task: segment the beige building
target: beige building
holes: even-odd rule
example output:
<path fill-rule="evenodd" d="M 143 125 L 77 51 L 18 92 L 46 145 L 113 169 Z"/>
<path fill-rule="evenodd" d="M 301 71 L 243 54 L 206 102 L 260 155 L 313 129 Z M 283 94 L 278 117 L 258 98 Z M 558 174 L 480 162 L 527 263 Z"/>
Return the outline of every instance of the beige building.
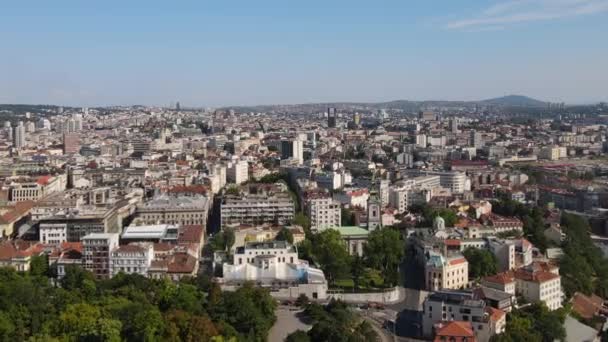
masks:
<path fill-rule="evenodd" d="M 439 253 L 432 251 L 427 251 L 427 262 L 425 268 L 425 273 L 426 289 L 429 291 L 435 291 L 443 289 L 462 289 L 468 287 L 468 261 L 461 255 L 459 255 L 447 258 Z"/>
<path fill-rule="evenodd" d="M 137 225 L 152 225 L 159 224 L 182 225 L 201 225 L 206 228 L 210 203 L 207 197 L 202 196 L 192 197 L 183 196 L 177 197 L 162 196 L 137 206 L 136 215 L 134 223 Z"/>

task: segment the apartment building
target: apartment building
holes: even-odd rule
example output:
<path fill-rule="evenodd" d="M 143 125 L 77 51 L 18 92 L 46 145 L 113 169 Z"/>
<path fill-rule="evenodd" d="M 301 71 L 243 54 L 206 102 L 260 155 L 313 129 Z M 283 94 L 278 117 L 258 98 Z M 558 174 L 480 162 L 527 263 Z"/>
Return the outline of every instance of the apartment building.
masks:
<path fill-rule="evenodd" d="M 330 227 L 339 226 L 341 225 L 341 207 L 340 202 L 334 200 L 328 195 L 316 194 L 306 199 L 305 206 L 307 215 L 310 219 L 311 225 L 311 229 L 316 230 L 324 230 Z"/>
<path fill-rule="evenodd" d="M 91 272 L 99 279 L 106 279 L 112 277 L 111 260 L 111 252 L 118 247 L 119 239 L 119 233 L 93 233 L 87 235 L 82 238 L 83 254 L 84 262 L 83 264 L 85 269 Z"/>
<path fill-rule="evenodd" d="M 554 310 L 559 309 L 562 305 L 563 293 L 561 287 L 561 278 L 559 274 L 559 270 L 556 266 L 545 263 L 534 263 L 530 265 L 514 271 L 504 272 L 493 276 L 487 277 L 482 280 L 482 285 L 506 292 L 523 296 L 527 301 L 534 302 L 544 302 L 550 310 Z"/>
<path fill-rule="evenodd" d="M 139 274 L 145 276 L 147 276 L 150 266 L 154 257 L 153 244 L 151 243 L 131 243 L 131 244 L 119 246 L 111 251 L 111 276 L 114 276 L 121 272 L 128 274 Z"/>
<path fill-rule="evenodd" d="M 249 165 L 247 161 L 238 161 L 236 162 L 231 162 L 228 166 L 226 170 L 226 176 L 227 182 L 232 183 L 239 185 L 249 180 Z"/>
<path fill-rule="evenodd" d="M 506 326 L 506 312 L 489 306 L 482 300 L 475 299 L 473 294 L 468 292 L 447 291 L 433 292 L 426 298 L 423 304 L 422 326 L 423 336 L 428 337 L 433 336 L 434 328 L 438 323 L 455 321 L 468 322 L 471 324 L 475 336 L 479 342 L 488 342 L 493 335 L 504 333 Z"/>
<path fill-rule="evenodd" d="M 274 194 L 246 194 L 237 196 L 231 195 L 225 196 L 221 204 L 221 222 L 222 226 L 234 224 L 248 224 L 252 225 L 270 223 L 282 225 L 290 222 L 295 216 L 294 202 L 288 193 L 276 193 Z"/>
<path fill-rule="evenodd" d="M 211 202 L 206 196 L 181 196 L 175 197 L 171 196 L 160 196 L 137 206 L 135 217 L 136 224 L 141 225 L 154 225 L 158 224 L 181 225 L 200 225 L 206 227 Z"/>

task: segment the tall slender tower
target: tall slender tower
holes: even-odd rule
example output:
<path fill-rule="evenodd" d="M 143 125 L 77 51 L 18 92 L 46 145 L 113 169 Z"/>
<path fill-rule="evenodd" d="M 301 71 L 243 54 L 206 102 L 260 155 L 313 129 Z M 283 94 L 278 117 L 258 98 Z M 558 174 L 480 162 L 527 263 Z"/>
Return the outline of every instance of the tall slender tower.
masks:
<path fill-rule="evenodd" d="M 336 108 L 332 107 L 329 107 L 328 110 L 328 127 L 331 128 L 335 128 L 337 124 L 337 115 Z"/>
<path fill-rule="evenodd" d="M 375 172 L 371 181 L 369 190 L 370 194 L 367 203 L 367 228 L 370 232 L 382 227 L 382 215 L 381 211 L 382 207 L 380 197 L 379 199 L 378 193 L 375 182 Z"/>
<path fill-rule="evenodd" d="M 26 143 L 26 134 L 25 127 L 23 124 L 23 122 L 19 122 L 17 126 L 14 128 L 13 141 L 13 145 L 16 149 L 20 149 L 24 147 Z"/>

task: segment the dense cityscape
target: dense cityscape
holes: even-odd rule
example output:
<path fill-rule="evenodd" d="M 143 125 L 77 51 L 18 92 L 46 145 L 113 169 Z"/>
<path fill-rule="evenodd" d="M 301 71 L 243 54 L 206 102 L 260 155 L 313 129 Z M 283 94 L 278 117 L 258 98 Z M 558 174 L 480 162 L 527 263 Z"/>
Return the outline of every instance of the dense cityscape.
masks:
<path fill-rule="evenodd" d="M 117 1 L 33 0 L 0 2 L 0 342 L 608 342 L 608 30 L 608 0 L 461 0 L 457 1 L 345 0 Z"/>
<path fill-rule="evenodd" d="M 342 103 L 281 106 L 202 108 L 129 106 L 85 108 L 36 105 L 0 105 L 0 163 L 1 187 L 0 298 L 0 339 L 8 341 L 416 341 L 593 341 L 605 338 L 608 288 L 608 105 L 569 106 L 562 103 L 545 103 L 518 95 L 478 102 L 436 102 Z"/>

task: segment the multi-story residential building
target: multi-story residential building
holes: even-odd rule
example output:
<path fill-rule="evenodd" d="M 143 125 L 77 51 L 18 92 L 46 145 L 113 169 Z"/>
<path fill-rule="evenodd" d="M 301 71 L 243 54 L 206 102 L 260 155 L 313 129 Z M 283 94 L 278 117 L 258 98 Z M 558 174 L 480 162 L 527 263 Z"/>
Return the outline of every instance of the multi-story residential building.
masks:
<path fill-rule="evenodd" d="M 64 242 L 67 242 L 67 223 L 46 223 L 39 226 L 39 239 L 41 243 L 47 244 L 58 245 Z"/>
<path fill-rule="evenodd" d="M 340 226 L 341 224 L 341 208 L 340 203 L 332 199 L 329 195 L 325 196 L 321 194 L 314 194 L 311 198 L 307 198 L 305 206 L 306 208 L 307 215 L 310 219 L 311 224 L 310 228 L 314 230 L 323 230 L 329 227 Z"/>
<path fill-rule="evenodd" d="M 239 185 L 249 180 L 249 165 L 247 161 L 236 161 L 238 162 L 233 162 L 228 165 L 226 172 L 226 176 L 227 182 L 232 183 Z"/>
<path fill-rule="evenodd" d="M 281 159 L 293 159 L 299 165 L 303 164 L 304 160 L 303 155 L 303 141 L 298 138 L 292 140 L 285 140 L 281 141 Z"/>
<path fill-rule="evenodd" d="M 15 232 L 15 228 L 20 226 L 22 223 L 26 223 L 29 219 L 30 213 L 34 203 L 30 201 L 26 201 L 24 202 L 18 202 L 6 205 L 0 206 L 0 211 L 2 214 L 0 217 L 0 239 L 7 238 L 13 236 Z"/>
<path fill-rule="evenodd" d="M 119 235 L 118 233 L 93 233 L 87 235 L 82 238 L 84 265 L 85 269 L 91 272 L 99 279 L 109 278 L 112 276 L 111 261 L 111 252 L 118 247 Z"/>
<path fill-rule="evenodd" d="M 65 190 L 67 185 L 67 178 L 65 174 L 64 175 L 52 176 L 41 176 L 36 179 L 22 179 L 20 178 L 16 179 L 9 184 L 9 201 L 13 202 L 32 201 L 36 201 L 40 199 L 44 196 L 52 193 Z"/>
<path fill-rule="evenodd" d="M 539 158 L 541 159 L 554 160 L 558 160 L 560 157 L 560 148 L 556 146 L 546 146 L 541 149 L 539 154 Z"/>
<path fill-rule="evenodd" d="M 465 191 L 470 189 L 470 181 L 467 177 L 465 173 L 461 172 L 453 171 L 427 171 L 422 174 L 439 176 L 440 185 L 445 188 L 450 190 L 452 193 L 459 194 L 463 193 Z"/>
<path fill-rule="evenodd" d="M 42 244 L 19 240 L 0 241 L 0 267 L 10 267 L 21 272 L 27 272 L 30 268 L 30 263 L 32 256 L 36 256 L 42 254 L 44 250 L 44 246 Z"/>
<path fill-rule="evenodd" d="M 324 275 L 321 270 L 309 266 L 308 262 L 299 259 L 295 247 L 284 241 L 271 241 L 273 242 L 251 243 L 247 244 L 243 247 L 237 249 L 233 257 L 233 263 L 223 263 L 223 278 L 221 282 L 224 288 L 231 288 L 240 286 L 246 282 L 253 282 L 260 286 L 269 287 L 272 291 L 287 297 L 296 298 L 301 294 L 305 294 L 310 298 L 324 300 L 327 296 L 327 283 Z"/>
<path fill-rule="evenodd" d="M 121 272 L 128 274 L 140 274 L 146 277 L 154 256 L 153 246 L 152 243 L 130 243 L 130 244 L 117 247 L 111 251 L 111 275 L 114 276 Z"/>
<path fill-rule="evenodd" d="M 436 324 L 443 322 L 457 321 L 470 322 L 477 340 L 481 342 L 488 342 L 493 335 L 504 333 L 506 326 L 506 314 L 504 311 L 487 306 L 483 300 L 474 299 L 473 294 L 468 292 L 444 291 L 431 293 L 426 299 L 423 304 L 422 325 L 423 335 L 429 337 L 433 336 L 433 329 Z"/>
<path fill-rule="evenodd" d="M 562 303 L 563 293 L 561 287 L 561 278 L 556 267 L 549 270 L 536 264 L 531 265 L 515 271 L 514 275 L 516 282 L 516 291 L 520 294 L 527 300 L 531 302 L 544 302 L 550 310 L 555 310 L 562 307 Z"/>
<path fill-rule="evenodd" d="M 456 255 L 445 258 L 442 254 L 432 251 L 427 251 L 426 254 L 427 261 L 425 267 L 425 279 L 426 289 L 430 291 L 434 291 L 442 289 L 462 289 L 468 287 L 468 261 L 461 255 Z"/>
<path fill-rule="evenodd" d="M 12 135 L 13 141 L 13 147 L 18 150 L 24 148 L 26 144 L 26 130 L 24 124 L 20 121 L 16 127 L 14 127 L 13 136 Z"/>
<path fill-rule="evenodd" d="M 534 263 L 530 265 L 514 271 L 510 271 L 487 277 L 482 280 L 482 285 L 502 291 L 523 296 L 527 300 L 531 302 L 544 302 L 550 310 L 554 310 L 559 309 L 562 305 L 563 293 L 561 287 L 561 279 L 558 267 L 545 263 Z"/>
<path fill-rule="evenodd" d="M 180 196 L 176 197 L 170 196 L 160 196 L 137 206 L 135 217 L 135 223 L 138 225 L 154 225 L 159 224 L 182 225 L 201 225 L 206 227 L 211 201 L 205 196 Z"/>
<path fill-rule="evenodd" d="M 53 236 L 53 238 L 62 238 L 63 226 L 65 226 L 65 241 L 72 242 L 78 242 L 86 235 L 93 233 L 118 233 L 122 226 L 122 221 L 124 217 L 129 215 L 130 211 L 118 205 L 111 206 L 83 206 L 69 210 L 62 211 L 50 216 L 40 219 L 39 224 L 41 235 L 50 236 L 47 234 L 61 234 Z"/>
<path fill-rule="evenodd" d="M 495 232 L 498 233 L 512 231 L 523 231 L 523 222 L 519 219 L 515 217 L 508 217 L 500 216 L 495 214 L 491 214 L 488 218 L 488 225 L 494 228 Z"/>
<path fill-rule="evenodd" d="M 281 225 L 289 222 L 294 219 L 295 212 L 293 200 L 287 192 L 279 192 L 275 193 L 259 194 L 228 195 L 224 197 L 221 206 L 221 222 L 222 226 L 234 224 L 257 224 L 272 223 Z"/>
<path fill-rule="evenodd" d="M 345 188 L 341 191 L 333 193 L 333 198 L 341 203 L 342 205 L 352 207 L 359 207 L 363 209 L 367 209 L 367 201 L 369 197 L 369 193 L 368 189 L 364 188 Z"/>
<path fill-rule="evenodd" d="M 66 154 L 74 154 L 79 152 L 80 150 L 80 137 L 78 133 L 64 133 L 63 136 L 63 153 Z"/>

